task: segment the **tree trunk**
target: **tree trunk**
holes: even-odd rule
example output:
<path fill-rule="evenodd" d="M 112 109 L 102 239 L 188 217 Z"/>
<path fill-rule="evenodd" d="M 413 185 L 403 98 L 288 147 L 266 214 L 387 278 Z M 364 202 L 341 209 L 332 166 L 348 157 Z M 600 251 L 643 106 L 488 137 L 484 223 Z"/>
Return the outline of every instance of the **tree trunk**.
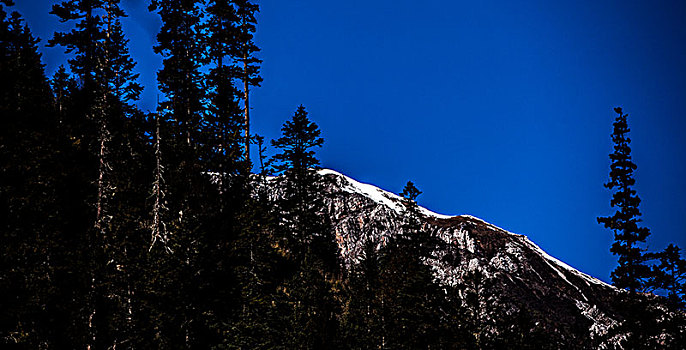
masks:
<path fill-rule="evenodd" d="M 249 79 L 247 50 L 246 50 L 243 57 L 244 75 L 243 79 L 244 85 L 244 118 L 245 136 L 245 158 L 246 162 L 250 162 L 250 134 L 249 101 Z"/>

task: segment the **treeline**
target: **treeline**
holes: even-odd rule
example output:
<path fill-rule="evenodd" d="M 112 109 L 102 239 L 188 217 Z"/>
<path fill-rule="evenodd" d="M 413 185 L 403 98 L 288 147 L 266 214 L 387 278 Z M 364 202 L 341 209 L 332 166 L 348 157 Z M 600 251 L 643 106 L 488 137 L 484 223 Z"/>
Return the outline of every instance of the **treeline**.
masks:
<path fill-rule="evenodd" d="M 98 349 L 131 348 L 283 348 L 480 348 L 508 344 L 518 348 L 532 345 L 524 336 L 536 327 L 532 322 L 514 323 L 512 317 L 530 320 L 523 312 L 509 317 L 488 317 L 482 312 L 490 296 L 477 275 L 470 284 L 448 292 L 437 285 L 424 261 L 441 241 L 422 232 L 415 218 L 406 222 L 407 229 L 418 234 L 395 238 L 380 252 L 369 241 L 363 261 L 349 271 L 342 269 L 336 240 L 321 194 L 315 149 L 324 143 L 319 130 L 302 105 L 282 127 L 283 137 L 271 142 L 277 154 L 267 160 L 264 139 L 249 133 L 249 89 L 260 84 L 258 48 L 253 41 L 258 7 L 250 1 L 154 0 L 149 9 L 159 14 L 163 24 L 154 50 L 164 58 L 158 81 L 163 96 L 155 113 L 145 113 L 134 106 L 141 92 L 120 19 L 126 15 L 117 0 L 72 0 L 53 5 L 51 12 L 72 29 L 54 34 L 47 45 L 64 47 L 69 56 L 69 67 L 60 67 L 51 79 L 46 76 L 36 40 L 18 13 L 6 11 L 12 0 L 3 0 L 0 6 L 1 160 L 0 200 L 2 220 L 0 280 L 0 342 L 3 348 L 79 348 Z M 260 174 L 251 174 L 250 145 L 257 144 Z M 419 192 L 409 183 L 405 193 L 408 208 L 418 215 L 413 201 Z M 505 313 L 506 305 L 488 306 L 490 314 Z M 462 294 L 468 295 L 471 311 L 460 302 Z"/>

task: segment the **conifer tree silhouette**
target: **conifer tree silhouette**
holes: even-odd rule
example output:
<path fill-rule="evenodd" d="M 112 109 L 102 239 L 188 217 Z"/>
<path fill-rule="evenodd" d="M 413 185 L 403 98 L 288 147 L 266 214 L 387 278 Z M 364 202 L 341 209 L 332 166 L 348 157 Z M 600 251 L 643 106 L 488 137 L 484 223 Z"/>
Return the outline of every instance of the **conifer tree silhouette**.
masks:
<path fill-rule="evenodd" d="M 610 250 L 613 254 L 617 255 L 619 264 L 611 274 L 613 283 L 620 288 L 626 288 L 632 293 L 641 290 L 644 286 L 645 279 L 650 276 L 650 268 L 645 264 L 646 258 L 639 244 L 645 242 L 650 233 L 649 229 L 641 226 L 641 213 L 638 208 L 641 201 L 634 189 L 635 181 L 633 174 L 637 167 L 632 161 L 630 144 L 631 140 L 628 136 L 630 130 L 627 121 L 628 115 L 623 113 L 622 108 L 618 107 L 613 110 L 617 113 L 612 136 L 614 147 L 614 152 L 610 154 L 611 163 L 610 168 L 610 180 L 605 184 L 606 188 L 614 191 L 610 205 L 617 208 L 613 216 L 598 217 L 597 221 L 605 227 L 613 231 L 615 240 Z"/>

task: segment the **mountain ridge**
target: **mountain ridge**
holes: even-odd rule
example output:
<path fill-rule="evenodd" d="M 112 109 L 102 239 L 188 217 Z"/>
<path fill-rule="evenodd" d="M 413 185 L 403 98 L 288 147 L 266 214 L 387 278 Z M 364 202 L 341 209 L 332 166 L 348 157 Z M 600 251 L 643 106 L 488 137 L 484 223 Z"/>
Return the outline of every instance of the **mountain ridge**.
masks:
<path fill-rule="evenodd" d="M 488 222 L 485 220 L 470 214 L 449 215 L 437 213 L 425 207 L 418 205 L 419 210 L 421 214 L 437 219 L 442 219 L 447 220 L 455 218 L 460 218 L 477 221 L 494 229 L 512 235 L 522 237 L 534 249 L 539 252 L 545 259 L 566 270 L 579 275 L 590 282 L 615 289 L 617 288 L 599 279 L 581 271 L 554 257 L 548 253 L 530 239 L 527 235 L 515 233 Z M 400 213 L 404 211 L 401 196 L 368 183 L 364 183 L 335 170 L 326 168 L 318 170 L 317 173 L 323 176 L 329 175 L 342 177 L 350 184 L 350 188 L 358 189 L 357 193 L 365 195 L 380 204 L 387 205 L 391 207 Z"/>
<path fill-rule="evenodd" d="M 497 295 L 499 300 L 536 315 L 538 322 L 551 325 L 555 329 L 565 329 L 576 339 L 595 339 L 604 335 L 613 326 L 622 320 L 621 309 L 616 305 L 621 290 L 574 268 L 547 253 L 525 235 L 513 233 L 472 215 L 446 215 L 437 213 L 418 205 L 422 229 L 430 232 L 447 243 L 445 249 L 434 252 L 435 257 L 424 262 L 432 268 L 435 280 L 447 288 L 462 285 L 476 271 L 494 286 L 482 292 Z M 407 214 L 402 197 L 373 185 L 360 182 L 335 170 L 321 169 L 316 172 L 322 179 L 326 210 L 331 220 L 344 265 L 349 269 L 360 261 L 365 242 L 372 241 L 379 250 L 394 236 L 404 234 L 402 224 Z"/>

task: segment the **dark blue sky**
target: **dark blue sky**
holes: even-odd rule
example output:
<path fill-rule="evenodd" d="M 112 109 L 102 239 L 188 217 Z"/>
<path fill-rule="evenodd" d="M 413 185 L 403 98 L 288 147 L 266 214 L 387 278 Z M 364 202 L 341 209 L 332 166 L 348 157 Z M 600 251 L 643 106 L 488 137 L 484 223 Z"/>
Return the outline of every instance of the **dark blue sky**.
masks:
<path fill-rule="evenodd" d="M 357 0 L 335 1 L 303 0 L 262 0 L 256 41 L 262 50 L 264 84 L 253 93 L 254 130 L 270 139 L 278 137 L 282 122 L 291 116 L 297 105 L 304 104 L 323 131 L 326 143 L 319 154 L 323 165 L 397 193 L 410 178 L 424 193 L 418 203 L 442 214 L 472 214 L 515 233 L 525 234 L 554 256 L 587 273 L 607 281 L 617 259 L 608 252 L 613 236 L 596 223 L 596 216 L 610 214 L 610 193 L 601 185 L 608 179 L 610 142 L 615 105 L 629 113 L 634 160 L 638 165 L 636 176 L 645 224 L 653 231 L 648 245 L 657 251 L 673 241 L 686 248 L 686 68 L 686 1 L 449 1 Z M 155 79 L 161 60 L 151 52 L 160 20 L 146 11 L 147 1 L 122 0 L 130 16 L 124 23 L 146 90 L 140 105 L 145 109 L 154 109 L 156 94 Z M 49 14 L 50 0 L 15 0 L 35 34 L 46 41 L 60 24 Z M 42 48 L 49 74 L 65 61 L 61 49 Z"/>

